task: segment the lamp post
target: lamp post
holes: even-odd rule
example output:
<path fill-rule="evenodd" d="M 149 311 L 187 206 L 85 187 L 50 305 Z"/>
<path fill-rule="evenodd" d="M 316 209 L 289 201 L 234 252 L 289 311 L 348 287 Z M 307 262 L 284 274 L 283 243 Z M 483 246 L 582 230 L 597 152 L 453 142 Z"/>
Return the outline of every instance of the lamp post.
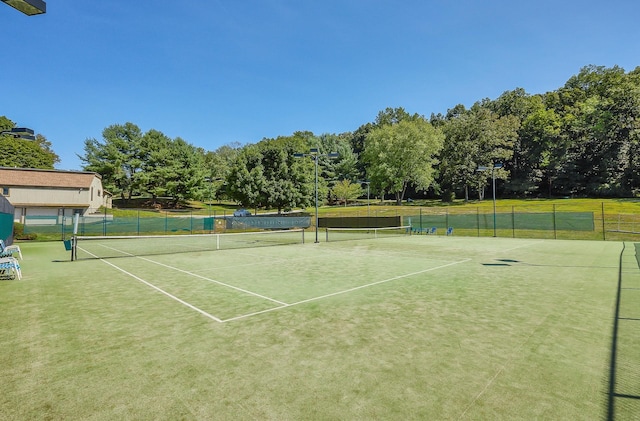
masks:
<path fill-rule="evenodd" d="M 208 194 L 208 203 L 209 213 L 209 217 L 211 217 L 211 211 L 212 191 L 212 185 L 213 179 L 209 177 L 207 177 L 203 180 L 209 183 Z"/>
<path fill-rule="evenodd" d="M 501 163 L 494 163 L 492 167 L 480 166 L 477 169 L 477 171 L 484 171 L 491 170 L 492 183 L 493 205 L 493 236 L 495 237 L 497 236 L 496 229 L 496 196 L 495 173 L 495 169 L 502 168 L 503 164 Z"/>
<path fill-rule="evenodd" d="M 18 139 L 35 140 L 34 131 L 29 128 L 11 128 L 10 130 L 2 131 L 1 130 L 0 135 L 8 135 L 14 138 Z"/>
<path fill-rule="evenodd" d="M 310 157 L 312 158 L 315 164 L 315 229 L 315 243 L 319 243 L 318 236 L 318 172 L 318 159 L 323 156 L 327 157 L 331 159 L 337 158 L 340 154 L 334 152 L 325 154 L 320 154 L 318 148 L 311 148 L 309 153 L 294 153 L 293 155 L 295 158 Z"/>
<path fill-rule="evenodd" d="M 366 184 L 367 188 L 367 215 L 369 218 L 370 214 L 370 181 L 368 181 L 358 180 L 358 182 L 362 184 Z"/>
<path fill-rule="evenodd" d="M 25 14 L 29 16 L 46 13 L 46 5 L 45 1 L 39 0 L 1 0 L 1 1 Z"/>

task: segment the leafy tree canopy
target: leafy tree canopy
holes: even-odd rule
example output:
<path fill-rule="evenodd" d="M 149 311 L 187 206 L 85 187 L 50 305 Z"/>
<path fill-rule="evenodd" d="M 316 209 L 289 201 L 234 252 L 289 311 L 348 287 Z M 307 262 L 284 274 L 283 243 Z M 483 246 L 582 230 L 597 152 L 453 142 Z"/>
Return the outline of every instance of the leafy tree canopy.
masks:
<path fill-rule="evenodd" d="M 422 118 L 405 120 L 392 124 L 386 124 L 372 130 L 367 136 L 365 144 L 364 159 L 367 164 L 367 172 L 372 185 L 382 191 L 386 191 L 395 195 L 397 204 L 401 204 L 407 187 L 411 184 L 419 190 L 426 190 L 434 180 L 435 171 L 434 167 L 437 162 L 437 155 L 442 147 L 444 137 L 441 131 Z"/>

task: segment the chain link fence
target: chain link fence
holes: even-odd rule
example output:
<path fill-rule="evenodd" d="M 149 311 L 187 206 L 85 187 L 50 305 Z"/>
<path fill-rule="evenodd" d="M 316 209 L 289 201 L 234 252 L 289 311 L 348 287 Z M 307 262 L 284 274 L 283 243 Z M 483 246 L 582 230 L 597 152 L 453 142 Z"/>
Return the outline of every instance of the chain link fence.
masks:
<path fill-rule="evenodd" d="M 625 214 L 607 210 L 604 203 L 597 203 L 589 207 L 557 204 L 534 204 L 507 206 L 496 206 L 495 210 L 489 205 L 475 207 L 463 206 L 424 207 L 412 206 L 372 206 L 358 209 L 340 208 L 322 209 L 321 216 L 342 218 L 365 217 L 401 217 L 402 225 L 411 226 L 417 232 L 432 232 L 439 236 L 448 233 L 458 236 L 569 239 L 640 241 L 640 214 Z M 156 211 L 141 210 L 128 212 L 126 217 L 103 214 L 80 217 L 78 235 L 129 235 L 184 234 L 220 232 L 231 229 L 265 229 L 260 225 L 250 224 L 252 218 L 263 218 L 265 215 L 239 218 L 233 223 L 234 217 L 224 213 L 205 215 L 187 211 Z M 46 235 L 50 239 L 60 238 L 64 240 L 73 234 L 73 217 L 25 217 L 24 234 Z M 298 227 L 315 229 L 315 218 L 308 218 L 306 224 Z"/>
<path fill-rule="evenodd" d="M 604 203 L 595 203 L 591 206 L 568 204 L 531 204 L 493 207 L 489 204 L 475 207 L 465 206 L 420 207 L 413 206 L 383 207 L 372 206 L 354 212 L 347 209 L 337 209 L 324 216 L 341 217 L 367 216 L 372 217 L 402 216 L 402 225 L 410 226 L 418 233 L 432 233 L 444 235 L 448 232 L 460 236 L 474 236 L 479 237 L 488 236 L 522 238 L 572 239 L 632 241 L 640 240 L 640 214 L 625 214 L 607 209 Z"/>

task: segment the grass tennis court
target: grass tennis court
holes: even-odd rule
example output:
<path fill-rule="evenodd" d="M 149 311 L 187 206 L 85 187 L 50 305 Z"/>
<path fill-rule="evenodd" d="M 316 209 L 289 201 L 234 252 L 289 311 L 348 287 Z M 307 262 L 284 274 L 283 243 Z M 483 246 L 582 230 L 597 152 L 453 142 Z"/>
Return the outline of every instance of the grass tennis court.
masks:
<path fill-rule="evenodd" d="M 428 419 L 432 420 L 597 419 L 637 419 L 640 409 L 640 274 L 634 243 L 432 236 L 407 236 L 315 244 L 308 233 L 306 244 L 71 261 L 61 242 L 21 244 L 23 281 L 0 281 L 0 376 L 0 419 L 118 419 L 315 420 Z"/>

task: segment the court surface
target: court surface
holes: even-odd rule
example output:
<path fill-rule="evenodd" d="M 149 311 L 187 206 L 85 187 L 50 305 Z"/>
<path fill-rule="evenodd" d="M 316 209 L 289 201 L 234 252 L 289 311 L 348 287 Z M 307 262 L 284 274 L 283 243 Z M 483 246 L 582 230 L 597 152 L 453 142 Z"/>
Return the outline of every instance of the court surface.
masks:
<path fill-rule="evenodd" d="M 638 413 L 640 366 L 640 276 L 633 243 L 615 242 L 412 236 L 356 241 L 310 243 L 308 234 L 306 244 L 70 261 L 61 244 L 24 244 L 23 282 L 0 282 L 3 355 L 0 412 L 10 419 L 37 419 L 44 413 L 51 418 L 80 419 L 593 419 L 597 418 L 632 419 Z"/>

